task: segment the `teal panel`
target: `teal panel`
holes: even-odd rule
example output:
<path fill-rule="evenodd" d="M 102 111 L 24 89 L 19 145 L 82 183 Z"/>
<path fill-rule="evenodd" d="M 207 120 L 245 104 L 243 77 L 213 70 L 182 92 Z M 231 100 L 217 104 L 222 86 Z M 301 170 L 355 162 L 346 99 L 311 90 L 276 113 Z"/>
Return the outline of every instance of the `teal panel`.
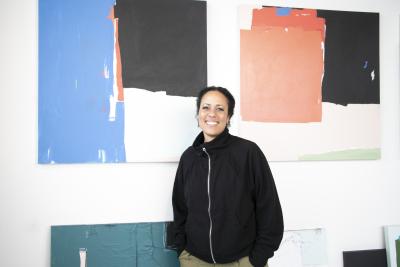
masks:
<path fill-rule="evenodd" d="M 179 267 L 179 262 L 175 251 L 167 247 L 166 243 L 167 237 L 167 223 L 159 222 L 161 223 L 140 223 L 124 224 L 90 225 L 51 226 L 51 267 L 80 267 L 80 260 L 79 253 L 80 249 L 86 249 L 87 266 L 108 267 Z"/>

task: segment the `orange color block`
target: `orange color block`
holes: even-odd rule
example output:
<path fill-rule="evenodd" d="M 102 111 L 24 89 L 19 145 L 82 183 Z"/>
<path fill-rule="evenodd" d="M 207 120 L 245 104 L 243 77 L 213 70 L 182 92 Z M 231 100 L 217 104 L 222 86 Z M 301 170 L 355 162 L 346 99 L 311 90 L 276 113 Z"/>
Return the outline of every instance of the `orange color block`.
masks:
<path fill-rule="evenodd" d="M 323 41 L 325 38 L 325 19 L 317 17 L 317 11 L 310 9 L 291 9 L 290 16 L 276 16 L 277 11 L 277 7 L 268 7 L 270 8 L 255 9 L 253 10 L 252 25 L 252 29 L 262 28 L 266 29 L 270 27 L 282 27 L 291 28 L 295 27 L 297 28 L 301 28 L 305 30 L 320 31 Z"/>
<path fill-rule="evenodd" d="M 115 77 L 117 85 L 118 91 L 118 95 L 117 100 L 120 101 L 124 101 L 123 87 L 122 76 L 122 65 L 120 49 L 119 43 L 118 28 L 118 18 L 115 18 L 114 12 L 114 8 L 112 8 L 108 17 L 107 18 L 111 20 L 112 20 L 114 27 L 115 30 L 114 35 L 115 40 L 114 49 L 116 56 L 116 77 Z"/>
<path fill-rule="evenodd" d="M 321 32 L 320 18 L 313 18 L 317 20 L 314 26 L 308 16 L 306 21 L 302 15 L 298 22 L 297 17 L 285 16 L 272 19 L 271 25 L 267 25 L 270 20 L 257 17 L 259 15 L 253 17 L 254 27 L 250 30 L 241 30 L 240 35 L 241 46 L 240 50 L 241 72 L 241 115 L 243 120 L 247 121 L 270 122 L 320 122 L 322 117 L 322 94 L 321 90 L 324 66 L 323 61 L 323 48 L 324 36 Z M 266 13 L 273 12 L 268 8 L 264 8 Z M 285 18 L 291 23 L 282 24 Z M 278 17 L 274 14 L 266 17 Z"/>

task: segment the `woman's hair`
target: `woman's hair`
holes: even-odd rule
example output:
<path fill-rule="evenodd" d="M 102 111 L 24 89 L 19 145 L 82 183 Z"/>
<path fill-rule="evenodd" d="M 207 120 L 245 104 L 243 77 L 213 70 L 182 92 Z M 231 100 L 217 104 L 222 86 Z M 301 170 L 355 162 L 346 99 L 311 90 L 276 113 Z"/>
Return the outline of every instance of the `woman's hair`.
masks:
<path fill-rule="evenodd" d="M 200 105 L 201 101 L 203 96 L 210 91 L 217 91 L 224 95 L 226 97 L 228 104 L 228 115 L 230 119 L 233 116 L 235 104 L 235 100 L 233 96 L 227 89 L 222 87 L 211 86 L 203 89 L 198 93 L 196 104 L 197 104 L 197 114 L 199 113 Z"/>

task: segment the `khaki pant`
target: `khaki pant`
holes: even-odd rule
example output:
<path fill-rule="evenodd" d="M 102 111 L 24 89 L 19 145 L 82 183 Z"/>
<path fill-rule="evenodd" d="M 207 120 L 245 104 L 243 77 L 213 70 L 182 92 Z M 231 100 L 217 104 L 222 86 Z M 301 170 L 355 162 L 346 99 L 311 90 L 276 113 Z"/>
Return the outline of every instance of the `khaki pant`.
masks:
<path fill-rule="evenodd" d="M 179 257 L 180 265 L 182 267 L 253 267 L 249 260 L 249 257 L 244 257 L 237 261 L 231 263 L 221 264 L 214 264 L 205 262 L 192 255 L 185 250 L 184 250 Z M 265 267 L 268 267 L 268 264 L 266 264 Z"/>

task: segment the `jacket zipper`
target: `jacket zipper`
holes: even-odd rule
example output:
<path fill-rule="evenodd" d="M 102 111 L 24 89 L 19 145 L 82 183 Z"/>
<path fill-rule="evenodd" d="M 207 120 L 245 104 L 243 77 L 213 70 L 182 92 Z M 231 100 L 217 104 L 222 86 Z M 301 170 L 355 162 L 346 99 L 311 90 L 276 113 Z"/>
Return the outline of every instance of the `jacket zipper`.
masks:
<path fill-rule="evenodd" d="M 211 160 L 210 156 L 204 147 L 203 146 L 203 150 L 206 154 L 208 158 L 208 171 L 207 184 L 208 202 L 208 212 L 210 224 L 209 237 L 210 250 L 212 259 L 215 264 L 216 262 L 214 258 L 212 246 L 212 224 L 211 211 L 211 207 L 210 188 L 210 182 L 211 164 Z"/>

